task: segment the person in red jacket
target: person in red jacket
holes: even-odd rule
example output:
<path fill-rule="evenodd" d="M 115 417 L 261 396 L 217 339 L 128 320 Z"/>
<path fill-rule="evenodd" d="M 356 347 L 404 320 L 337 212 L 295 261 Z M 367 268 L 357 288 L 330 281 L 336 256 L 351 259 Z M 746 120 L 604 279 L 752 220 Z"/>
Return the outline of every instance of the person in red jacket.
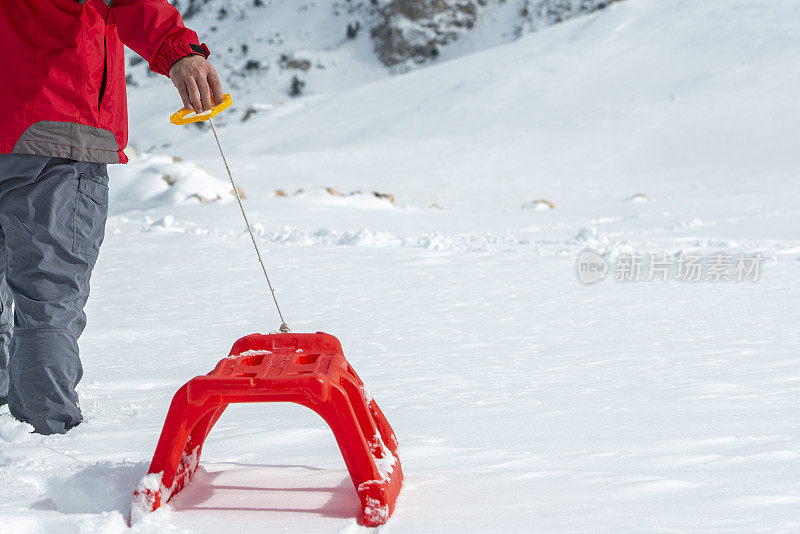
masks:
<path fill-rule="evenodd" d="M 11 414 L 43 434 L 65 432 L 83 421 L 75 388 L 83 374 L 76 342 L 86 325 L 84 310 L 89 291 L 89 281 L 104 234 L 108 200 L 107 163 L 127 163 L 127 107 L 123 48 L 125 44 L 147 60 L 152 70 L 171 78 L 185 107 L 201 112 L 222 101 L 222 88 L 215 69 L 207 60 L 209 52 L 195 32 L 185 27 L 178 11 L 165 0 L 61 0 L 5 1 L 0 2 L 0 72 L 6 76 L 0 87 L 0 311 L 0 406 L 7 403 Z"/>

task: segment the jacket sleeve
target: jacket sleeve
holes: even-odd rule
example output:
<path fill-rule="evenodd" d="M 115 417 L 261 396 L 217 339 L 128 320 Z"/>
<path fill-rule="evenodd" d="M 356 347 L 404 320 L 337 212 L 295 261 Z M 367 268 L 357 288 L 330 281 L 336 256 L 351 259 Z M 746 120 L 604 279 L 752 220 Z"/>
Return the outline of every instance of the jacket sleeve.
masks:
<path fill-rule="evenodd" d="M 111 6 L 111 23 L 116 24 L 118 33 L 122 42 L 146 60 L 154 72 L 168 76 L 169 69 L 178 59 L 194 54 L 191 45 L 199 45 L 198 35 L 193 31 L 185 27 L 181 16 L 177 9 L 164 0 L 115 0 Z"/>

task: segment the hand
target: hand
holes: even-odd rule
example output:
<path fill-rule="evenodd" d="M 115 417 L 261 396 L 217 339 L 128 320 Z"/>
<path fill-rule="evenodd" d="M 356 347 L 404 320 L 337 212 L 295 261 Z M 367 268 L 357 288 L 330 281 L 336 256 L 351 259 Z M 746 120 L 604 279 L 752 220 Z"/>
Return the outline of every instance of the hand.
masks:
<path fill-rule="evenodd" d="M 223 101 L 223 93 L 222 86 L 217 73 L 213 65 L 200 55 L 190 55 L 175 62 L 169 71 L 169 77 L 179 92 L 185 108 L 192 109 L 197 113 L 209 110 Z"/>

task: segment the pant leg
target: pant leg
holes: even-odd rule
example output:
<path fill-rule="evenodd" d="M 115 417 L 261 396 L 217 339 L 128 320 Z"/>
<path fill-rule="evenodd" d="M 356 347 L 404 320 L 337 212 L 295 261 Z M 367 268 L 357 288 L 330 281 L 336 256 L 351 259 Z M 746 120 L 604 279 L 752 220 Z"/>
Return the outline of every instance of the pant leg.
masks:
<path fill-rule="evenodd" d="M 8 368 L 9 354 L 10 347 L 13 330 L 13 321 L 12 308 L 13 298 L 6 282 L 6 262 L 5 237 L 1 227 L 0 229 L 0 406 L 7 403 L 9 380 L 7 368 Z"/>
<path fill-rule="evenodd" d="M 0 225 L 6 236 L 7 267 L 6 278 L 15 303 L 13 332 L 8 369 L 10 382 L 8 402 L 12 415 L 33 425 L 38 433 L 62 433 L 81 422 L 82 418 L 75 389 L 82 376 L 77 340 L 87 324 L 84 309 L 89 293 L 90 276 L 103 238 L 107 213 L 108 181 L 105 165 L 50 157 L 38 174 L 2 190 L 0 198 Z"/>
<path fill-rule="evenodd" d="M 7 403 L 9 384 L 8 368 L 13 330 L 13 317 L 12 313 L 13 297 L 6 279 L 7 263 L 7 256 L 5 236 L 3 229 L 0 225 L 0 405 Z M 49 158 L 41 156 L 22 156 L 0 155 L 0 201 L 5 193 L 29 182 L 41 172 Z"/>

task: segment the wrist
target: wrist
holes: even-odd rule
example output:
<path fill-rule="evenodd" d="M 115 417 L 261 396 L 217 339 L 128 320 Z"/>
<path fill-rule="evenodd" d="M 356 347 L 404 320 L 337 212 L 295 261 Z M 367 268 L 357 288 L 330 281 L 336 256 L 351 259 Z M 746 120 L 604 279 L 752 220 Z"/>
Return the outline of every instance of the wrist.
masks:
<path fill-rule="evenodd" d="M 172 70 L 181 60 L 197 56 L 207 59 L 210 55 L 210 52 L 207 46 L 203 42 L 202 44 L 186 43 L 179 47 L 181 51 L 175 55 L 165 74 L 169 77 Z"/>

